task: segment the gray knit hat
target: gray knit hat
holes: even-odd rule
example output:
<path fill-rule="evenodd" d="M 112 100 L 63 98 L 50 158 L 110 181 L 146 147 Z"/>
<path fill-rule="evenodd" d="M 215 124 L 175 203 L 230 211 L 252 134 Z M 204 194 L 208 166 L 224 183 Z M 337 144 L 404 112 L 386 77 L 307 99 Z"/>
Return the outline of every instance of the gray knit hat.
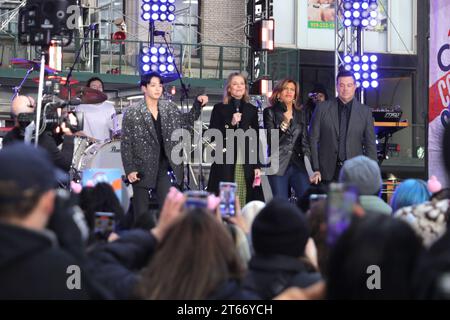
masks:
<path fill-rule="evenodd" d="M 356 186 L 359 190 L 360 195 L 374 195 L 379 192 L 382 186 L 382 179 L 380 170 L 379 166 L 377 162 L 365 156 L 358 156 L 344 162 L 344 164 L 340 171 L 339 182 L 348 184 Z"/>

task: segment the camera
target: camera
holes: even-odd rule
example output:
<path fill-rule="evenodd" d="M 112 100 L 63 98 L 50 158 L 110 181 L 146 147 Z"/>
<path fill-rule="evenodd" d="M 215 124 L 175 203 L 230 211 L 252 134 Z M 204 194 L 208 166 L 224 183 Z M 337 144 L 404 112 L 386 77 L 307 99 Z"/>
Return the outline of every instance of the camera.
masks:
<path fill-rule="evenodd" d="M 49 130 L 53 130 L 60 126 L 64 123 L 66 127 L 70 129 L 73 132 L 77 132 L 83 130 L 83 121 L 84 117 L 82 112 L 77 112 L 70 110 L 67 103 L 63 101 L 64 102 L 43 101 L 43 111 L 41 114 L 41 124 L 42 126 L 39 131 Z M 24 130 L 31 122 L 36 120 L 36 111 L 30 113 L 21 113 L 17 115 L 17 120 L 22 130 Z"/>

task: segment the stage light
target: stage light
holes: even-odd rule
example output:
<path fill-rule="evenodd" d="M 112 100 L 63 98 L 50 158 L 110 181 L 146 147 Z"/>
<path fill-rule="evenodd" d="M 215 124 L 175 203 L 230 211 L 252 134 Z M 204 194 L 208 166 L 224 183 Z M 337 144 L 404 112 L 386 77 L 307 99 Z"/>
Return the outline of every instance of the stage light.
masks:
<path fill-rule="evenodd" d="M 175 1 L 159 0 L 152 0 L 150 3 L 150 0 L 143 0 L 143 3 L 141 7 L 142 11 L 141 17 L 145 21 L 165 21 L 167 20 L 172 23 L 175 19 L 175 15 L 174 13 L 176 9 L 175 4 L 174 6 Z"/>
<path fill-rule="evenodd" d="M 348 55 L 344 56 L 342 60 L 344 70 L 353 72 L 356 82 L 365 89 L 372 87 L 374 88 L 372 84 L 376 84 L 378 87 L 378 81 L 374 82 L 373 81 L 378 79 L 377 66 L 378 57 L 376 55 L 366 54 L 361 55 L 363 56 L 357 55 L 352 56 Z"/>
<path fill-rule="evenodd" d="M 168 79 L 174 80 L 178 78 L 177 74 L 173 74 L 176 68 L 174 64 L 175 60 L 169 49 L 165 47 L 161 46 L 155 47 L 156 46 L 148 47 L 146 46 L 141 49 L 140 60 L 140 74 L 146 74 L 150 72 L 156 72 L 160 73 L 163 78 Z"/>
<path fill-rule="evenodd" d="M 371 82 L 371 87 L 373 88 L 377 88 L 379 85 L 378 81 L 374 80 L 372 81 Z"/>
<path fill-rule="evenodd" d="M 369 26 L 376 26 L 378 22 L 376 19 L 373 23 L 371 19 L 369 22 L 369 17 L 376 18 L 378 14 L 376 10 L 377 10 L 378 6 L 375 0 L 371 1 L 367 0 L 348 0 L 343 3 L 343 15 L 344 19 L 343 23 L 345 27 L 365 28 Z"/>

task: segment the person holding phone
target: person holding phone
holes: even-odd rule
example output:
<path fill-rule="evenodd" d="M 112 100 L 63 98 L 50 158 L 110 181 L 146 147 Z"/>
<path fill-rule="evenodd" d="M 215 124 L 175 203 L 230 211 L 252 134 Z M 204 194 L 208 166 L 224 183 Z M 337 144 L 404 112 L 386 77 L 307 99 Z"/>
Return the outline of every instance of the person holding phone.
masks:
<path fill-rule="evenodd" d="M 240 73 L 232 73 L 228 78 L 224 91 L 223 102 L 215 105 L 212 111 L 209 128 L 220 130 L 223 138 L 223 150 L 217 150 L 215 155 L 216 159 L 223 155 L 223 163 L 221 164 L 214 161 L 212 164 L 208 184 L 208 191 L 219 194 L 219 182 L 233 182 L 237 183 L 237 193 L 244 204 L 253 200 L 262 200 L 263 198 L 261 189 L 256 182 L 260 179 L 261 172 L 258 159 L 258 134 L 259 126 L 257 108 L 249 102 L 248 85 L 246 77 Z M 242 129 L 242 134 L 246 136 L 244 144 L 238 144 L 236 137 L 233 142 L 234 155 L 232 164 L 227 162 L 227 152 L 233 152 L 227 149 L 227 133 L 240 134 L 235 131 Z M 249 132 L 249 130 L 254 130 L 254 132 Z M 222 155 L 217 154 L 221 151 Z"/>
<path fill-rule="evenodd" d="M 305 157 L 310 158 L 310 148 L 307 130 L 307 125 L 304 111 L 297 101 L 299 94 L 299 86 L 293 79 L 284 79 L 277 84 L 269 100 L 271 106 L 264 110 L 264 126 L 267 131 L 267 139 L 272 162 L 277 160 L 272 158 L 278 156 L 279 166 L 278 171 L 269 176 L 269 181 L 272 191 L 274 197 L 289 198 L 289 186 L 293 187 L 297 197 L 300 198 L 309 186 L 309 177 L 305 165 Z M 279 134 L 279 141 L 278 146 L 271 146 L 272 141 L 271 134 L 274 130 L 278 130 Z"/>
<path fill-rule="evenodd" d="M 180 128 L 192 129 L 195 120 L 199 118 L 202 108 L 208 101 L 208 97 L 204 95 L 199 96 L 195 99 L 192 109 L 187 113 L 182 113 L 175 103 L 168 101 L 160 101 L 163 93 L 163 82 L 161 77 L 157 72 L 141 76 L 140 86 L 145 98 L 136 106 L 127 110 L 123 120 L 123 134 L 121 144 L 121 153 L 124 169 L 128 180 L 133 186 L 133 203 L 135 223 L 139 221 L 148 220 L 149 224 L 154 220 L 149 210 L 150 199 L 149 190 L 155 191 L 160 207 L 171 185 L 168 171 L 173 171 L 173 176 L 179 184 L 183 179 L 183 165 L 174 163 L 171 157 L 172 152 L 179 142 L 171 139 L 172 133 Z"/>

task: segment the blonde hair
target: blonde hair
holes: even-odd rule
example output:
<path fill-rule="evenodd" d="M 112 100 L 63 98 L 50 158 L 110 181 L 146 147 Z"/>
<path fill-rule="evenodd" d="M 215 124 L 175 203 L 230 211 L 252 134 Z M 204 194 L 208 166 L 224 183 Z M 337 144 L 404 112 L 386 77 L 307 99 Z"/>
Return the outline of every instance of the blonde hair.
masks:
<path fill-rule="evenodd" d="M 228 76 L 226 84 L 224 90 L 223 103 L 227 105 L 230 101 L 232 97 L 230 92 L 231 82 L 232 81 L 234 77 L 240 77 L 244 80 L 245 86 L 245 92 L 243 98 L 244 102 L 248 102 L 250 101 L 249 92 L 248 82 L 246 77 L 241 73 L 237 72 L 233 72 Z"/>

